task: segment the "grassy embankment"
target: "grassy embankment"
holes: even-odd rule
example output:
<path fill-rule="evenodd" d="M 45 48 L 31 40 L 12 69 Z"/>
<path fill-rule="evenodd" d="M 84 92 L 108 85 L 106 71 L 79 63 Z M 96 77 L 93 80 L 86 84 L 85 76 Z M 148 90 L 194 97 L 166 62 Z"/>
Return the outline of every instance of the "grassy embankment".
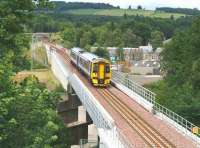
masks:
<path fill-rule="evenodd" d="M 55 77 L 49 68 L 44 64 L 45 62 L 44 58 L 45 59 L 47 59 L 46 50 L 45 52 L 44 48 L 40 42 L 35 49 L 35 58 L 36 59 L 32 60 L 31 59 L 33 55 L 30 54 L 32 54 L 32 50 L 28 51 L 27 55 L 30 59 L 32 63 L 32 70 L 28 71 L 24 71 L 17 73 L 15 77 L 14 76 L 14 81 L 18 81 L 18 82 L 22 80 L 28 76 L 29 76 L 33 75 L 37 77 L 40 82 L 45 84 L 49 90 L 53 90 L 58 89 L 60 90 L 60 83 Z"/>

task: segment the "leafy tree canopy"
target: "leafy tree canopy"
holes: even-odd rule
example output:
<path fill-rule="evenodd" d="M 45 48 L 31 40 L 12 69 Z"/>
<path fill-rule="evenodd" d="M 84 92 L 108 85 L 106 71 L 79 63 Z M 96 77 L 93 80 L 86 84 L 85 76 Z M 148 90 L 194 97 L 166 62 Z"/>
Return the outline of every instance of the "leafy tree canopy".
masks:
<path fill-rule="evenodd" d="M 154 50 L 155 50 L 159 47 L 162 47 L 164 39 L 164 34 L 162 32 L 158 31 L 154 31 L 152 32 L 151 33 L 151 37 L 150 42 L 152 45 Z"/>
<path fill-rule="evenodd" d="M 179 114 L 183 116 L 194 123 L 200 126 L 200 67 L 200 37 L 200 17 L 193 22 L 191 27 L 186 31 L 180 32 L 175 35 L 170 43 L 167 44 L 162 54 L 162 60 L 161 66 L 166 76 L 164 80 L 150 87 L 158 94 L 159 102 L 163 104 Z"/>
<path fill-rule="evenodd" d="M 13 82 L 12 78 L 15 72 L 26 69 L 30 66 L 25 53 L 28 50 L 30 37 L 25 34 L 25 25 L 32 17 L 32 12 L 35 7 L 42 7 L 47 5 L 48 0 L 35 0 L 34 2 L 31 0 L 1 0 L 0 3 L 0 70 L 0 147 L 5 148 L 20 148 L 53 147 L 69 147 L 69 138 L 66 138 L 68 133 L 63 123 L 57 115 L 55 110 L 60 96 L 54 92 L 50 92 L 42 85 L 38 81 L 36 77 L 30 77 L 26 79 L 20 84 Z"/>
<path fill-rule="evenodd" d="M 64 124 L 58 116 L 56 112 L 55 112 L 57 104 L 59 100 L 59 95 L 54 92 L 49 91 L 42 85 L 38 81 L 36 77 L 27 77 L 24 81 L 17 85 L 13 85 L 13 87 L 9 94 L 1 94 L 0 107 L 0 146 L 6 148 L 22 148 L 29 147 L 33 148 L 38 147 L 68 147 L 69 141 L 69 136 L 66 128 Z"/>
<path fill-rule="evenodd" d="M 98 47 L 94 53 L 100 57 L 102 57 L 108 59 L 109 59 L 109 55 L 108 51 L 104 48 L 100 47 Z"/>
<path fill-rule="evenodd" d="M 42 7 L 47 5 L 48 1 L 49 0 L 35 0 L 34 2 L 31 0 L 1 0 L 0 3 L 0 48 L 0 58 L 4 57 L 7 53 L 14 56 L 10 57 L 13 65 L 14 65 L 14 71 L 17 71 L 25 68 L 24 65 L 27 65 L 27 68 L 31 65 L 28 62 L 26 56 L 23 54 L 25 49 L 26 51 L 29 47 L 29 42 L 30 38 L 25 34 L 24 33 L 25 25 L 29 20 L 32 15 L 31 11 L 33 11 L 35 7 Z"/>

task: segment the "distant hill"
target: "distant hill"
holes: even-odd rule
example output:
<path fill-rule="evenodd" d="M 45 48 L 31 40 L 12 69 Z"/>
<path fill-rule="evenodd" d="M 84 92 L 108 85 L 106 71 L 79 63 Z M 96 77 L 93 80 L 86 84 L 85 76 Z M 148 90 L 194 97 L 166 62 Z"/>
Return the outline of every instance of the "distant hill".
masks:
<path fill-rule="evenodd" d="M 69 2 L 67 3 L 63 1 L 52 1 L 53 7 L 54 5 L 53 11 L 60 12 L 61 12 L 73 9 L 115 9 L 118 7 L 115 7 L 109 4 L 101 3 L 91 3 L 75 2 Z"/>
<path fill-rule="evenodd" d="M 185 14 L 177 13 L 170 13 L 162 11 L 143 10 L 133 9 L 78 9 L 74 10 L 75 9 L 71 10 L 65 11 L 65 13 L 76 15 L 90 15 L 107 16 L 142 16 L 146 17 L 161 18 L 171 18 L 175 19 L 180 17 L 184 17 L 186 16 Z"/>
<path fill-rule="evenodd" d="M 183 11 L 182 9 L 181 10 L 177 9 L 164 7 L 162 8 L 157 8 L 156 11 L 139 9 L 120 9 L 120 7 L 115 7 L 109 4 L 101 3 L 92 3 L 86 2 L 88 3 L 82 2 L 70 2 L 66 3 L 65 1 L 51 1 L 53 8 L 51 9 L 37 9 L 34 11 L 39 12 L 54 13 L 58 13 L 74 15 L 79 15 L 79 16 L 83 15 L 87 16 L 85 15 L 92 16 L 90 15 L 96 16 L 94 15 L 103 16 L 142 16 L 147 17 L 166 18 L 170 18 L 175 19 L 181 17 L 185 17 L 186 15 L 187 14 L 191 15 L 191 13 Z M 182 11 L 185 13 L 181 13 Z"/>
<path fill-rule="evenodd" d="M 177 8 L 163 7 L 159 7 L 161 8 L 156 8 L 156 11 L 162 11 L 170 13 L 179 13 L 189 15 L 200 15 L 200 11 L 198 9 L 194 8 L 195 9 L 181 8 Z"/>

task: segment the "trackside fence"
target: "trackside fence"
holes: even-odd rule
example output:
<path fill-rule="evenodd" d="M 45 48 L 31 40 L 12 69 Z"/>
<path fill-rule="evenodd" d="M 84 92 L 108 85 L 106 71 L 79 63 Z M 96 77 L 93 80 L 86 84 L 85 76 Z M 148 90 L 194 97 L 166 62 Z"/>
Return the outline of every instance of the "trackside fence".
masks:
<path fill-rule="evenodd" d="M 155 104 L 155 95 L 156 97 L 155 93 L 152 92 L 138 84 L 133 81 L 129 79 L 128 78 L 125 74 L 115 71 L 112 71 L 112 80 L 115 82 L 123 84 L 125 86 L 130 89 L 134 92 L 141 96 L 149 102 L 153 104 Z"/>
<path fill-rule="evenodd" d="M 168 109 L 155 101 L 156 97 L 156 94 L 152 92 L 147 89 L 136 83 L 132 80 L 129 79 L 127 75 L 117 71 L 112 71 L 112 81 L 116 82 L 114 83 L 119 83 L 125 86 L 134 92 L 141 96 L 149 102 L 153 104 L 153 109 L 155 114 L 158 114 L 161 119 L 164 120 L 170 119 L 172 120 L 168 120 L 171 124 L 175 125 L 177 130 L 186 135 L 190 136 L 197 145 L 198 146 L 200 147 L 200 137 L 199 137 L 192 132 L 192 131 L 194 128 L 199 129 L 200 129 L 200 128 L 195 125 L 187 120 L 176 113 Z"/>

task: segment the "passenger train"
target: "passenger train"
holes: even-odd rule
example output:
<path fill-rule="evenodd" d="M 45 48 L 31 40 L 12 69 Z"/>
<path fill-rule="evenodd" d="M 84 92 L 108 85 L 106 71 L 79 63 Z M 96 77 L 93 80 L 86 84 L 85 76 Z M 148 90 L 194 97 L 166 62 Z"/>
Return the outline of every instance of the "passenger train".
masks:
<path fill-rule="evenodd" d="M 71 62 L 80 70 L 85 74 L 94 86 L 107 86 L 110 84 L 111 78 L 111 71 L 110 62 L 107 60 L 103 58 L 101 58 L 94 54 L 87 52 L 80 48 L 72 48 L 70 54 Z"/>

